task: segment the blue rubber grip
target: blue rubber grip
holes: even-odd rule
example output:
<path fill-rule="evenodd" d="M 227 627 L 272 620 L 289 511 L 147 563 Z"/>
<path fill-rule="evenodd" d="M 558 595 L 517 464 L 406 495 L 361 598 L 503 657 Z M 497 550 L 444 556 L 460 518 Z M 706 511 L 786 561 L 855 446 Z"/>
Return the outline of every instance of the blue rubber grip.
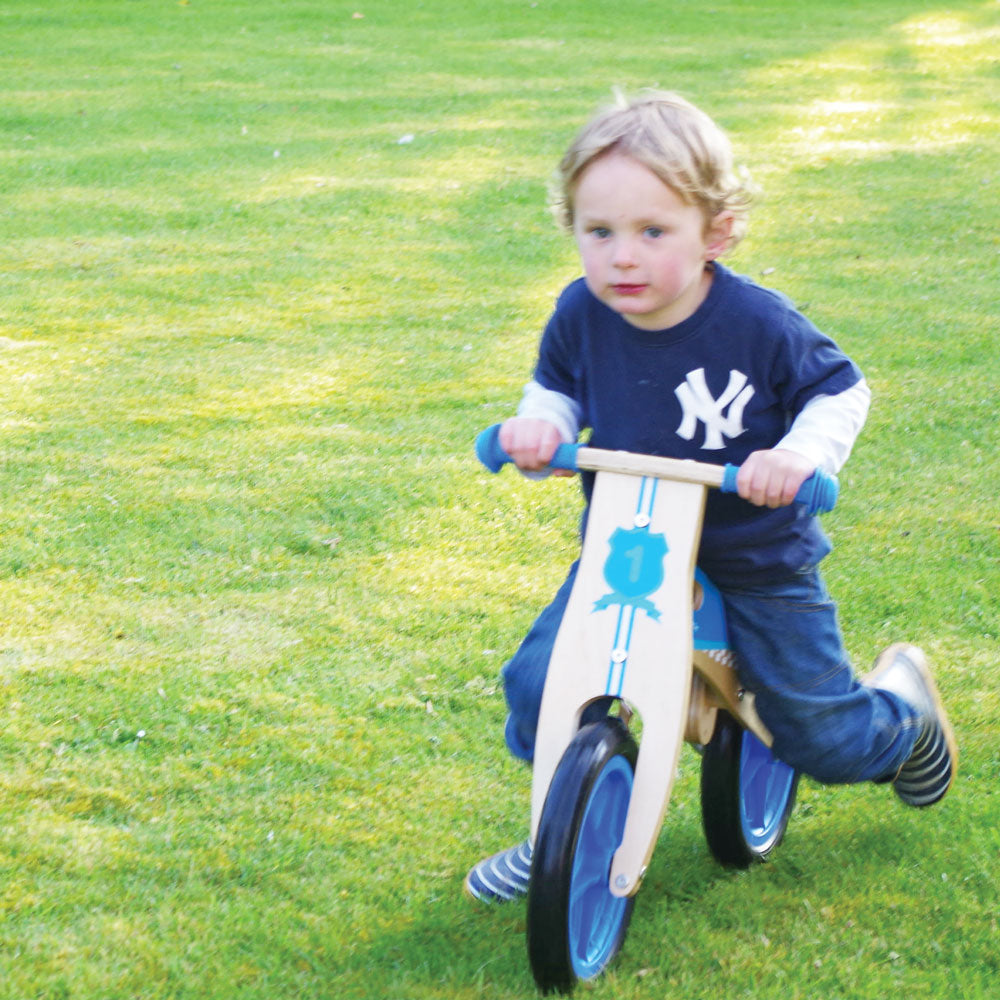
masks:
<path fill-rule="evenodd" d="M 812 476 L 803 483 L 795 497 L 795 501 L 805 506 L 807 514 L 812 515 L 829 512 L 834 508 L 839 494 L 839 482 L 836 477 L 817 469 Z M 723 493 L 737 493 L 737 478 L 739 467 L 728 463 L 724 468 L 724 477 L 720 489 Z"/>
<path fill-rule="evenodd" d="M 483 431 L 476 437 L 475 448 L 476 456 L 488 470 L 495 473 L 512 460 L 500 445 L 499 436 L 500 424 L 494 424 Z M 577 472 L 577 452 L 580 445 L 572 444 L 561 444 L 557 448 L 550 463 L 551 468 Z"/>

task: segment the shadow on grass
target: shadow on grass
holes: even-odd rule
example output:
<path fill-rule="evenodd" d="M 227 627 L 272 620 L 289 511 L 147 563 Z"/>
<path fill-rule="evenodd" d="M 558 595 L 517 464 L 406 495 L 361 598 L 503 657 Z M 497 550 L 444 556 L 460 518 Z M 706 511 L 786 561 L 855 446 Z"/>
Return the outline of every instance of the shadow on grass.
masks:
<path fill-rule="evenodd" d="M 357 950 L 338 985 L 341 995 L 357 995 L 349 991 L 352 985 L 363 987 L 370 979 L 370 969 L 379 969 L 379 981 L 395 992 L 385 994 L 399 997 L 444 996 L 451 997 L 497 995 L 530 995 L 533 985 L 524 944 L 525 910 L 523 902 L 494 907 L 477 903 L 463 897 L 460 881 L 447 885 L 447 898 L 413 907 L 412 916 Z"/>
<path fill-rule="evenodd" d="M 532 996 L 535 990 L 525 947 L 526 913 L 525 902 L 491 906 L 466 900 L 459 881 L 452 879 L 445 888 L 445 894 L 409 910 L 417 915 L 359 949 L 343 984 L 364 982 L 365 970 L 378 967 L 385 981 L 407 998 L 427 996 Z M 663 927 L 683 925 L 686 912 L 698 909 L 699 901 L 712 896 L 717 886 L 731 876 L 711 859 L 697 826 L 670 838 L 661 838 L 650 875 L 639 894 L 630 932 L 617 967 L 625 978 L 632 977 L 647 951 L 656 951 L 656 958 L 666 961 L 675 942 L 661 932 Z"/>

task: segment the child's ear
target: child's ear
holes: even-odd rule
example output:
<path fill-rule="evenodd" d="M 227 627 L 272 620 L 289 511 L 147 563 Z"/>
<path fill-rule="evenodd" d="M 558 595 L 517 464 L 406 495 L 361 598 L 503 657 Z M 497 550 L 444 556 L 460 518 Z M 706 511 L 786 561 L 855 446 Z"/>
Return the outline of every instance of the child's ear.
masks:
<path fill-rule="evenodd" d="M 734 214 L 730 211 L 724 211 L 719 213 L 710 220 L 707 227 L 705 237 L 705 257 L 706 261 L 714 260 L 725 252 L 731 241 L 734 223 Z"/>

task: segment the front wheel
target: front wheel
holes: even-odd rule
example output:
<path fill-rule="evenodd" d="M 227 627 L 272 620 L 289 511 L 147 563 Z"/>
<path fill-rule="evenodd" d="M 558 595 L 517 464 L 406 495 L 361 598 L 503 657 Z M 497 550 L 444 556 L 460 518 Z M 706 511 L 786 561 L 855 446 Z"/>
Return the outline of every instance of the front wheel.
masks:
<path fill-rule="evenodd" d="M 799 776 L 794 769 L 778 760 L 758 738 L 743 728 L 727 713 L 720 710 L 715 731 L 702 756 L 701 779 L 701 799 L 703 827 L 710 850 L 717 860 L 725 866 L 744 868 L 766 859 L 783 838 L 794 804 Z"/>
<path fill-rule="evenodd" d="M 618 953 L 625 937 L 635 899 L 614 896 L 609 889 L 610 864 L 621 842 L 632 789 L 638 747 L 622 720 L 611 717 L 583 727 L 567 748 L 555 772 L 542 811 L 534 847 L 527 906 L 527 943 L 532 972 L 541 991 L 570 993 L 578 979 L 589 979 L 598 975 Z"/>

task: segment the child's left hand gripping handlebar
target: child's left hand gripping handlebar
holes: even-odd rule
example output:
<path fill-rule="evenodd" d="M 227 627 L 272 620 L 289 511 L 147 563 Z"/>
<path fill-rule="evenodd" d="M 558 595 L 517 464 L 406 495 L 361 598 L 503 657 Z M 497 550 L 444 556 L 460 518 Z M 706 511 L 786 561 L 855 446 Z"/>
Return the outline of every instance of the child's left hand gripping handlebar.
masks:
<path fill-rule="evenodd" d="M 551 468 L 575 472 L 584 469 L 634 472 L 639 475 L 645 472 L 637 462 L 644 460 L 649 469 L 644 474 L 657 475 L 657 466 L 662 466 L 663 474 L 719 488 L 722 492 L 737 493 L 738 466 L 730 464 L 723 466 L 647 456 L 635 456 L 637 463 L 625 462 L 626 453 L 611 452 L 588 448 L 575 444 L 560 444 L 550 463 Z M 839 483 L 836 477 L 817 469 L 812 476 L 803 483 L 794 500 L 804 505 L 809 516 L 833 510 L 839 491 Z M 500 424 L 495 424 L 480 433 L 476 439 L 475 450 L 480 462 L 490 471 L 495 473 L 512 460 L 500 445 L 499 438 Z"/>

